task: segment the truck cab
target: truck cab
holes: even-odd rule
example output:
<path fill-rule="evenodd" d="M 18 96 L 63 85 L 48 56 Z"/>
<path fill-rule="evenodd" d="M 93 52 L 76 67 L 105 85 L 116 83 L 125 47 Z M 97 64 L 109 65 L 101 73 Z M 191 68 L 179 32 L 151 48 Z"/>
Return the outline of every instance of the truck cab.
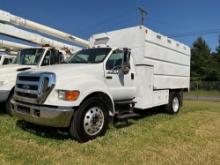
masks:
<path fill-rule="evenodd" d="M 81 64 L 86 66 L 87 65 L 102 66 L 102 73 L 100 79 L 101 77 L 103 82 L 104 80 L 105 85 L 108 89 L 111 95 L 114 100 L 124 100 L 133 99 L 134 97 L 135 90 L 134 83 L 134 78 L 135 70 L 132 57 L 130 55 L 130 50 L 126 48 L 118 48 L 102 47 L 98 47 L 96 48 L 85 49 L 81 51 L 80 51 L 74 55 L 70 59 L 68 62 L 70 64 Z"/>
<path fill-rule="evenodd" d="M 6 109 L 9 114 L 11 114 L 10 109 L 10 101 L 12 96 L 14 92 L 14 88 L 16 80 L 17 73 L 34 68 L 39 68 L 43 66 L 59 64 L 64 62 L 64 60 L 67 55 L 62 51 L 49 47 L 40 47 L 38 48 L 28 48 L 20 50 L 17 60 L 15 64 L 5 65 L 1 66 L 0 69 L 0 102 L 6 103 Z"/>

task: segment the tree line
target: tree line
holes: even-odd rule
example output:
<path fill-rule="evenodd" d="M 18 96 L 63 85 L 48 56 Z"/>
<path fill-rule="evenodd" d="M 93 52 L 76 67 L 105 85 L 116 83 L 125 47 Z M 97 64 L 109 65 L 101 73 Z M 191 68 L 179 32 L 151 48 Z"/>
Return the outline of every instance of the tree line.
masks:
<path fill-rule="evenodd" d="M 202 37 L 199 37 L 193 44 L 191 50 L 191 81 L 220 81 L 220 36 L 219 38 L 219 42 L 218 47 L 217 47 L 215 52 L 212 52 L 210 48 L 206 42 Z"/>

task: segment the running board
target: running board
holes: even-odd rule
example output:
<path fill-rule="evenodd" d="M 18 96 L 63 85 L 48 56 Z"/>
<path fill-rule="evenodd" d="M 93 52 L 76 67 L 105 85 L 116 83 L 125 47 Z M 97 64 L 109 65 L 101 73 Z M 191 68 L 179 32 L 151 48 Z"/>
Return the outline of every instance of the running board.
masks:
<path fill-rule="evenodd" d="M 116 117 L 116 120 L 121 121 L 129 119 L 133 119 L 136 118 L 141 117 L 141 115 L 133 112 L 132 113 L 128 113 L 116 115 L 115 119 Z"/>
<path fill-rule="evenodd" d="M 115 101 L 114 103 L 117 105 L 125 105 L 128 104 L 126 105 L 132 104 L 132 105 L 136 103 L 135 101 L 131 100 L 127 100 L 123 101 Z"/>

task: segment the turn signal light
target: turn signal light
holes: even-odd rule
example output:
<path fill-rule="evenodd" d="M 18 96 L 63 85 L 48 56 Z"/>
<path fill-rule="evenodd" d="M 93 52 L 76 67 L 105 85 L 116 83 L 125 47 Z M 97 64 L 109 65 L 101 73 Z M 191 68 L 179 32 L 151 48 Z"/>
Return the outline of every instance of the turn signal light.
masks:
<path fill-rule="evenodd" d="M 73 101 L 77 100 L 78 96 L 79 98 L 80 92 L 78 91 L 65 91 L 62 90 L 58 91 L 58 98 L 61 99 L 69 101 Z"/>
<path fill-rule="evenodd" d="M 77 99 L 80 93 L 78 92 L 80 91 L 66 91 L 65 100 L 72 101 L 78 100 Z"/>

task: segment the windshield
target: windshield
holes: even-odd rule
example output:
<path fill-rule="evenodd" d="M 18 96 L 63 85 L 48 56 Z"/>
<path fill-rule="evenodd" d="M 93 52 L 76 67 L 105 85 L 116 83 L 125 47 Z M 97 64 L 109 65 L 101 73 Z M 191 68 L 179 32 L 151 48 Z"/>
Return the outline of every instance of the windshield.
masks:
<path fill-rule="evenodd" d="M 74 55 L 72 57 L 69 61 L 68 63 L 99 63 L 103 61 L 104 61 L 105 57 L 110 53 L 111 49 L 112 48 L 95 48 L 93 49 L 88 49 L 82 50 L 78 52 Z"/>
<path fill-rule="evenodd" d="M 24 49 L 20 51 L 19 59 L 18 59 L 17 63 L 23 65 L 38 65 L 44 52 L 44 49 L 38 48 L 40 49 Z"/>

